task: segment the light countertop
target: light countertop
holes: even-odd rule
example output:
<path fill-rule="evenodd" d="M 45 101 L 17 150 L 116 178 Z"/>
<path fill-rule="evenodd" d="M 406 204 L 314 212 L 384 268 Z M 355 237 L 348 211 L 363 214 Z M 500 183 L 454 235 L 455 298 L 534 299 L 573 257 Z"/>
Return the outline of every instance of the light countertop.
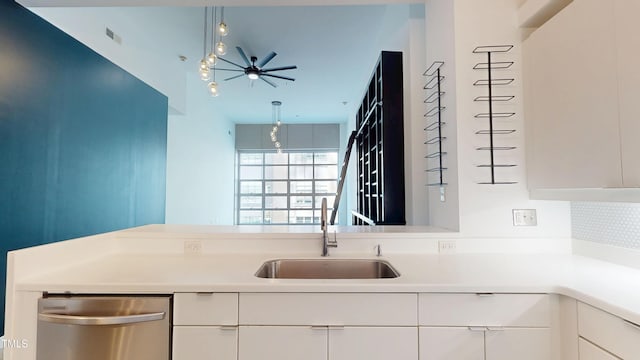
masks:
<path fill-rule="evenodd" d="M 306 279 L 264 279 L 253 276 L 264 261 L 282 258 L 319 258 L 321 237 L 317 228 L 255 227 L 208 227 L 153 225 L 30 248 L 8 253 L 8 309 L 21 307 L 20 294 L 30 293 L 36 295 L 44 291 L 55 293 L 159 293 L 192 292 L 485 292 L 502 293 L 553 293 L 569 296 L 640 324 L 640 270 L 586 257 L 571 254 L 571 239 L 467 239 L 431 228 L 410 228 L 356 227 L 338 230 L 338 248 L 330 250 L 331 258 L 376 258 L 374 247 L 381 243 L 383 259 L 389 261 L 401 276 L 393 279 L 310 280 Z M 455 239 L 459 248 L 457 254 L 438 254 L 438 241 Z M 485 249 L 502 249 L 501 253 L 490 253 Z M 21 321 L 17 312 L 12 323 Z M 187 249 L 196 244 L 196 253 Z"/>
<path fill-rule="evenodd" d="M 452 292 L 535 293 L 554 293 L 569 296 L 588 303 L 634 322 L 640 323 L 640 274 L 639 270 L 585 257 L 567 254 L 391 254 L 380 257 L 390 262 L 401 276 L 394 279 L 311 280 L 305 279 L 259 279 L 253 275 L 265 260 L 281 258 L 319 258 L 308 253 L 288 253 L 283 256 L 247 253 L 205 254 L 139 254 L 113 254 L 27 278 L 15 285 L 18 291 L 48 291 L 54 293 L 164 293 L 187 292 Z M 330 258 L 374 258 L 374 256 L 357 256 L 349 254 L 334 256 Z"/>

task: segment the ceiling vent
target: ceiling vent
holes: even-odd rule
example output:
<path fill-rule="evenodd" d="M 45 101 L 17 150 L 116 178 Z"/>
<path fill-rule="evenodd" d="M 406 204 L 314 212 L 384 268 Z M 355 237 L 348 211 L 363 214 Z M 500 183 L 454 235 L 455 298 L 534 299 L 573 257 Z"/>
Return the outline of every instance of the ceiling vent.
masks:
<path fill-rule="evenodd" d="M 108 37 L 114 41 L 119 44 L 122 44 L 122 38 L 118 35 L 113 32 L 113 30 L 112 30 L 107 27 L 105 31 L 107 37 Z"/>

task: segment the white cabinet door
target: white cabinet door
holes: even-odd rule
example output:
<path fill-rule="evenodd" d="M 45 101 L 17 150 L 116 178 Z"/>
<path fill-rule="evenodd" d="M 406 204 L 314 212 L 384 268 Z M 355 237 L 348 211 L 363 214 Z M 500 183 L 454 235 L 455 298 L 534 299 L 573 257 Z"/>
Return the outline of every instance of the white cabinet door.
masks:
<path fill-rule="evenodd" d="M 551 359 L 550 332 L 549 328 L 505 328 L 500 330 L 489 330 L 485 332 L 485 342 L 486 360 L 540 360 Z"/>
<path fill-rule="evenodd" d="M 581 338 L 579 340 L 579 360 L 618 360 L 620 359 L 585 340 Z"/>
<path fill-rule="evenodd" d="M 323 327 L 313 328 L 309 326 L 239 326 L 239 337 L 238 360 L 327 360 L 327 328 Z"/>
<path fill-rule="evenodd" d="M 418 331 L 417 327 L 329 327 L 329 360 L 353 360 L 357 359 L 376 360 L 418 360 Z"/>
<path fill-rule="evenodd" d="M 237 360 L 237 337 L 238 331 L 237 327 L 196 326 L 176 326 L 173 330 L 173 360 Z"/>
<path fill-rule="evenodd" d="M 525 116 L 527 144 L 528 185 L 530 189 L 565 188 L 597 188 L 622 186 L 622 168 L 620 158 L 620 139 L 615 29 L 614 0 L 579 0 L 571 3 L 531 35 L 524 43 Z M 638 1 L 620 0 L 627 2 Z"/>
<path fill-rule="evenodd" d="M 636 0 L 615 0 L 615 16 L 617 55 L 618 93 L 619 99 L 620 127 L 623 180 L 624 187 L 635 187 L 640 186 L 640 165 L 637 160 L 637 156 L 640 152 L 640 104 L 640 66 L 640 42 L 638 16 L 640 12 L 640 2 Z"/>
<path fill-rule="evenodd" d="M 484 331 L 473 331 L 466 327 L 419 327 L 419 338 L 420 360 L 484 360 Z"/>

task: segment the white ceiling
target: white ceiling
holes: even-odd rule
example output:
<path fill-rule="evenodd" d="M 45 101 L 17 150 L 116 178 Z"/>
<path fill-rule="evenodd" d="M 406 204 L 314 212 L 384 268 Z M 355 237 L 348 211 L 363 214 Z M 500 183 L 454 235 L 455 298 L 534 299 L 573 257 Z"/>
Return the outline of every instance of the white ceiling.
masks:
<path fill-rule="evenodd" d="M 255 55 L 260 59 L 272 51 L 279 53 L 266 67 L 297 65 L 299 69 L 279 72 L 283 75 L 296 78 L 295 82 L 273 79 L 279 86 L 275 89 L 262 81 L 255 81 L 253 85 L 244 77 L 229 81 L 222 80 L 237 73 L 217 71 L 216 77 L 222 94 L 217 98 L 211 98 L 220 112 L 236 123 L 254 123 L 271 121 L 271 100 L 282 100 L 282 114 L 285 121 L 291 123 L 344 122 L 353 111 L 363 94 L 365 85 L 381 50 L 400 50 L 408 38 L 407 24 L 410 17 L 424 17 L 423 5 L 396 4 L 392 5 L 225 7 L 225 21 L 230 29 L 230 35 L 223 39 L 230 49 L 224 58 L 240 64 L 244 64 L 234 46 L 241 46 L 248 56 Z M 159 57 L 169 58 L 177 64 L 174 71 L 188 71 L 195 75 L 198 62 L 202 56 L 204 9 L 189 7 L 164 7 L 138 8 L 104 8 L 96 9 L 68 8 L 55 11 L 73 12 L 75 16 L 66 16 L 64 21 L 81 21 L 83 12 L 95 14 L 101 12 L 109 25 L 130 44 L 134 44 Z M 178 55 L 185 55 L 189 59 L 183 64 L 179 64 Z M 206 92 L 206 84 L 202 81 L 202 91 Z M 222 63 L 221 67 L 232 68 Z"/>

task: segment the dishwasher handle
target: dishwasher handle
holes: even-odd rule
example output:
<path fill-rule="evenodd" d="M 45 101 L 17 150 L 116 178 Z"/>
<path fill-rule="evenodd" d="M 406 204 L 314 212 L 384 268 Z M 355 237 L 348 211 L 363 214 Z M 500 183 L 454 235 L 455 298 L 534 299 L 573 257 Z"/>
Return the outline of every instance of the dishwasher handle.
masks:
<path fill-rule="evenodd" d="M 117 316 L 92 316 L 70 315 L 50 313 L 38 313 L 38 320 L 54 323 L 73 325 L 117 325 L 132 324 L 153 321 L 162 320 L 165 316 L 165 312 L 155 312 L 157 313 L 152 313 Z"/>

